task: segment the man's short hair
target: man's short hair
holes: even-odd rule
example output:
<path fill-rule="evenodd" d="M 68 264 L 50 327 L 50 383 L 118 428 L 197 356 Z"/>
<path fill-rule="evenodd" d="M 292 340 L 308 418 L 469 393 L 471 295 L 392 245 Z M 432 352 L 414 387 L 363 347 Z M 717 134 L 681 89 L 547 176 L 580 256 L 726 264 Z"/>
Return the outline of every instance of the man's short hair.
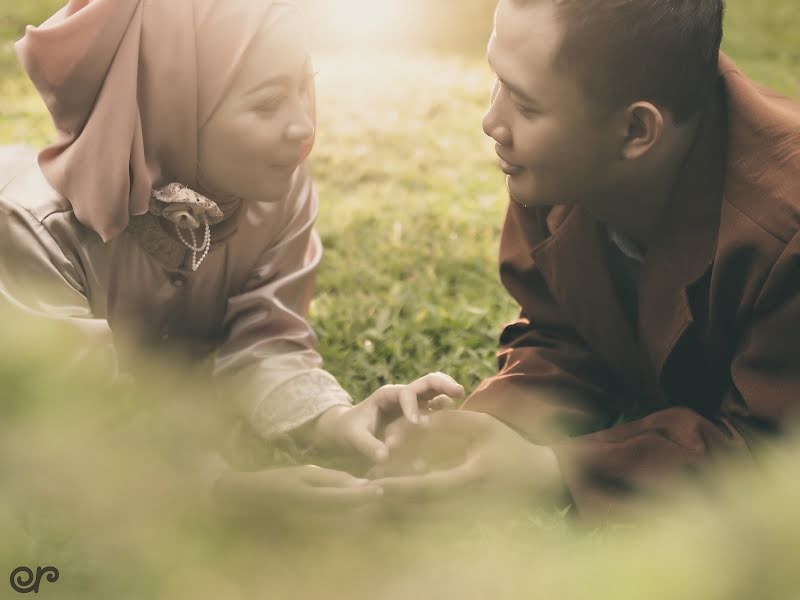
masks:
<path fill-rule="evenodd" d="M 588 96 L 611 110 L 643 99 L 671 112 L 679 123 L 698 113 L 715 88 L 718 77 L 718 61 L 725 4 L 724 0 L 547 0 L 554 2 L 556 13 L 566 28 L 556 65 L 575 73 Z"/>

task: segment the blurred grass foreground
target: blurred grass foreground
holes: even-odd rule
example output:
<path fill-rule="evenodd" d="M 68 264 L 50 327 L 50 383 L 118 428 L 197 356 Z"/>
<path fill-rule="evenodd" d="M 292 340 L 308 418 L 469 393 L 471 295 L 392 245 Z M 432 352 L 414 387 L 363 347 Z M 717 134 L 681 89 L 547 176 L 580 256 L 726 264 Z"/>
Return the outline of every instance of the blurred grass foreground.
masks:
<path fill-rule="evenodd" d="M 58 369 L 76 341 L 71 332 L 3 312 L 4 330 L 16 343 L 0 345 L 0 379 L 3 383 L 0 428 L 0 564 L 6 576 L 20 565 L 57 567 L 61 575 L 57 583 L 42 583 L 42 597 L 71 599 L 239 600 L 253 598 L 427 598 L 712 599 L 797 598 L 800 585 L 796 562 L 800 546 L 800 487 L 796 464 L 800 443 L 788 440 L 760 455 L 758 469 L 750 464 L 728 468 L 701 496 L 687 495 L 639 522 L 586 530 L 555 515 L 483 505 L 480 513 L 460 512 L 447 506 L 436 513 L 408 506 L 403 514 L 330 514 L 326 517 L 277 508 L 237 516 L 218 509 L 206 499 L 198 458 L 222 432 L 202 388 L 191 373 L 145 365 L 151 376 L 134 389 L 108 386 L 101 368 Z"/>
<path fill-rule="evenodd" d="M 424 598 L 707 599 L 800 598 L 800 482 L 797 476 L 800 441 L 785 440 L 759 455 L 757 463 L 728 468 L 701 498 L 690 493 L 637 524 L 586 530 L 555 514 L 488 508 L 479 516 L 448 509 L 438 515 L 368 516 L 297 522 L 279 510 L 237 519 L 214 508 L 204 496 L 202 456 L 225 439 L 230 417 L 196 374 L 147 363 L 148 377 L 135 389 L 107 386 L 102 364 L 77 371 L 64 368 L 77 346 L 72 332 L 0 311 L 4 342 L 0 349 L 0 598 L 16 598 L 7 578 L 16 567 L 56 566 L 61 579 L 41 586 L 42 597 L 85 600 L 234 600 L 256 598 Z M 326 249 L 312 314 L 327 367 L 357 399 L 389 381 L 408 381 L 429 370 L 447 370 L 470 389 L 493 371 L 496 335 L 517 310 L 497 281 L 495 258 L 506 198 L 490 144 L 479 129 L 492 78 L 481 55 L 490 26 L 492 0 L 305 0 L 317 49 L 320 132 L 312 163 L 323 206 L 319 226 Z M 800 96 L 800 13 L 796 0 L 730 0 L 724 47 L 750 76 L 792 96 Z M 16 64 L 11 45 L 29 23 L 37 24 L 63 4 L 63 0 L 5 0 L 0 7 L 0 144 L 44 145 L 54 135 L 44 106 Z M 263 465 L 301 460 L 276 449 L 257 449 Z"/>

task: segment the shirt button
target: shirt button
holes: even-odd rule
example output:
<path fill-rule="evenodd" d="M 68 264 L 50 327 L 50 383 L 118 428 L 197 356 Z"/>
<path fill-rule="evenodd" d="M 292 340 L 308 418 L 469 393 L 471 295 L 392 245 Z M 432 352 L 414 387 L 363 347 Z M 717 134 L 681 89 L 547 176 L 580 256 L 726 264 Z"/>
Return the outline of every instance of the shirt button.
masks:
<path fill-rule="evenodd" d="M 177 288 L 183 288 L 187 282 L 187 280 L 185 276 L 178 274 L 171 276 L 170 280 L 172 285 Z"/>

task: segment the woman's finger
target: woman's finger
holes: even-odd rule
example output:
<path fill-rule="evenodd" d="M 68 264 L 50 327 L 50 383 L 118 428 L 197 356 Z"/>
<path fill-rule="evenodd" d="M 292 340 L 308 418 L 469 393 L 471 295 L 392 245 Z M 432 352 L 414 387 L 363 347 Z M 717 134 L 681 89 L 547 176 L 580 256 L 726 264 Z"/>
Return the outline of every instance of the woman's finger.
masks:
<path fill-rule="evenodd" d="M 410 386 L 396 385 L 387 385 L 376 391 L 371 397 L 382 412 L 394 412 L 399 404 L 402 414 L 412 423 L 419 424 L 419 404 L 416 394 Z"/>
<path fill-rule="evenodd" d="M 389 457 L 389 452 L 385 444 L 374 436 L 366 427 L 353 427 L 346 433 L 346 439 L 353 449 L 375 462 L 384 462 Z"/>
<path fill-rule="evenodd" d="M 462 399 L 465 395 L 465 389 L 451 377 L 441 372 L 427 374 L 408 385 L 414 392 L 420 401 L 426 401 L 438 395 L 444 394 L 453 398 Z"/>
<path fill-rule="evenodd" d="M 417 395 L 409 386 L 402 386 L 398 393 L 398 398 L 399 404 L 404 415 L 411 423 L 418 424 L 419 422 L 419 405 Z"/>
<path fill-rule="evenodd" d="M 428 403 L 428 408 L 432 410 L 438 411 L 443 410 L 451 410 L 456 408 L 456 402 L 450 397 L 445 394 L 441 394 L 431 399 Z"/>

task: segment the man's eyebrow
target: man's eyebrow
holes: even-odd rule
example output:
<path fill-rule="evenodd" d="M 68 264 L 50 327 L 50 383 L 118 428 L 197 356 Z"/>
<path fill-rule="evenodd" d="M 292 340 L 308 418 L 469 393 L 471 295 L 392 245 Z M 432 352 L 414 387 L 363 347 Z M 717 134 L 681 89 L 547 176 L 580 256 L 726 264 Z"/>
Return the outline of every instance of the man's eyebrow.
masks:
<path fill-rule="evenodd" d="M 291 77 L 285 74 L 284 74 L 262 81 L 245 93 L 246 96 L 252 95 L 264 89 L 272 87 L 285 86 L 289 85 L 291 82 Z M 309 71 L 311 62 L 310 57 L 308 57 L 303 66 L 303 71 Z"/>
<path fill-rule="evenodd" d="M 536 100 L 523 90 L 520 86 L 516 85 L 501 77 L 498 73 L 492 62 L 490 54 L 487 51 L 487 60 L 491 69 L 496 75 L 498 80 L 516 96 L 527 103 L 534 104 L 538 104 Z"/>

